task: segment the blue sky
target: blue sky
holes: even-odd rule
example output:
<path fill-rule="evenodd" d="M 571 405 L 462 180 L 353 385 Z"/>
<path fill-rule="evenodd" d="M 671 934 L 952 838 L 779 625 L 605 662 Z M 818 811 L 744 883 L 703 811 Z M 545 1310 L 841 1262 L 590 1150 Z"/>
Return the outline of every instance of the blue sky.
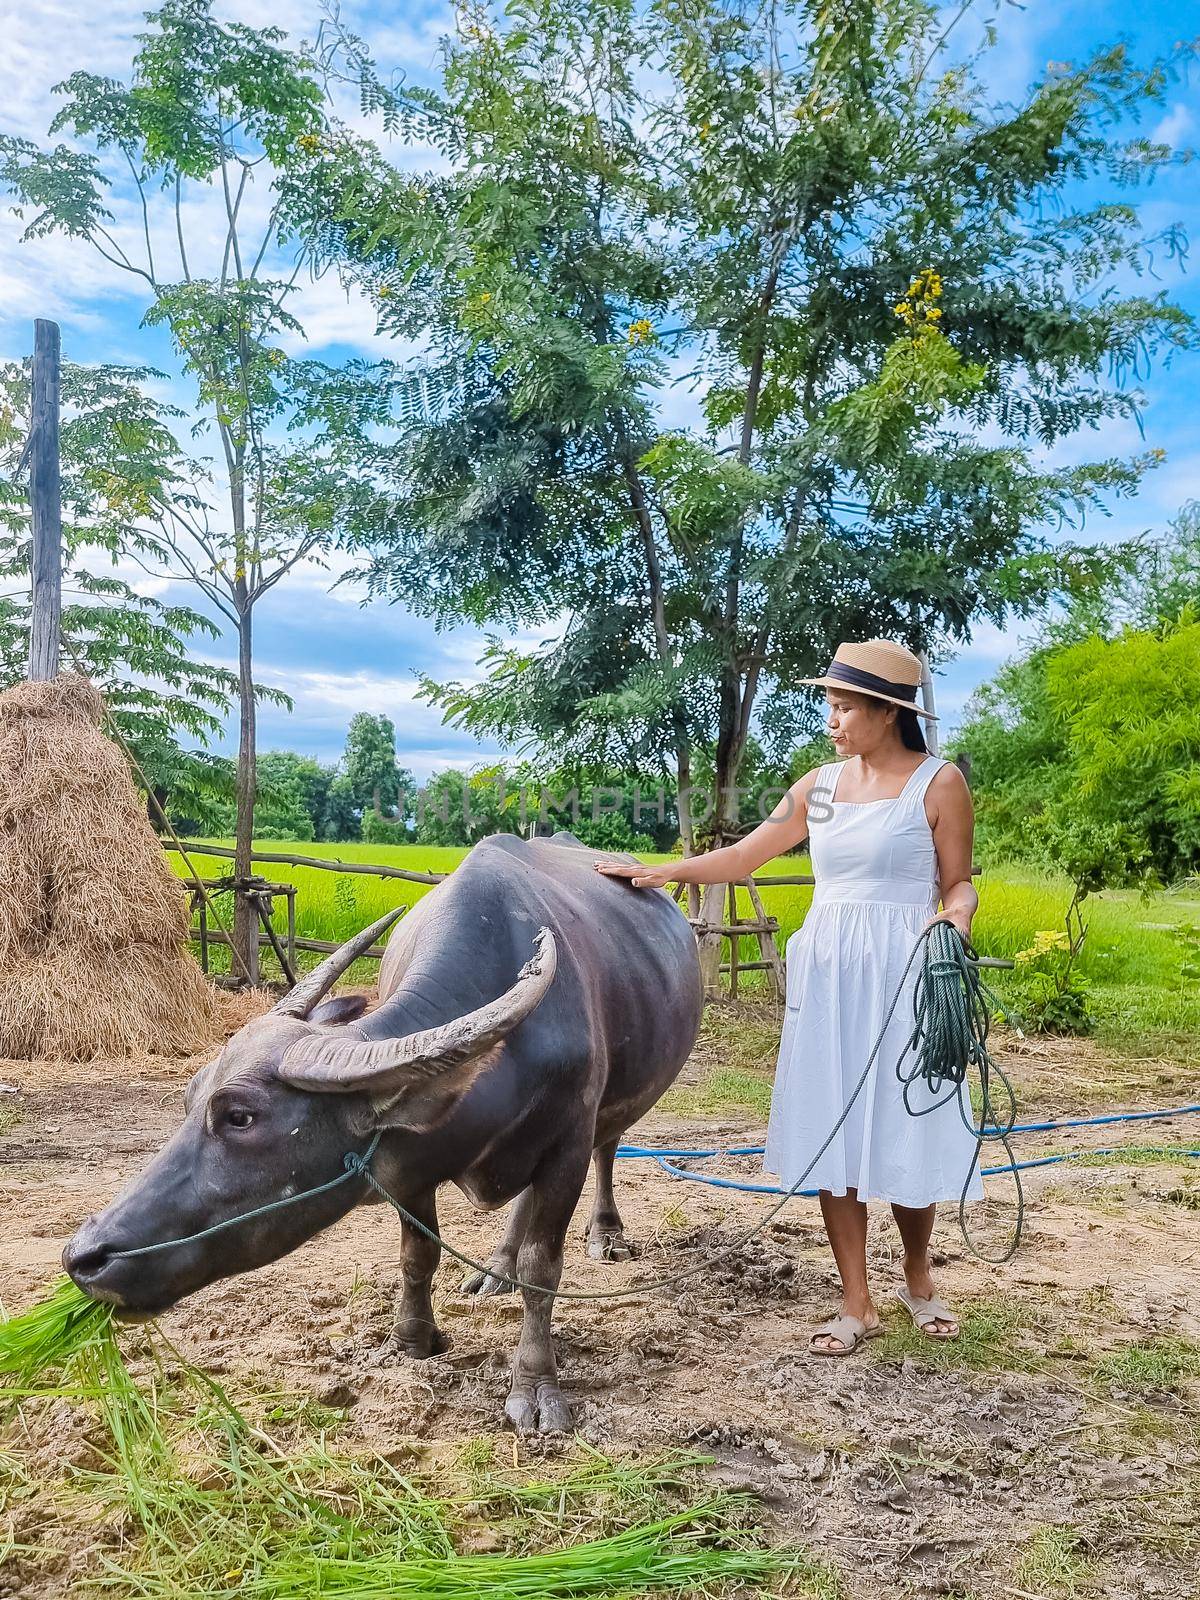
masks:
<path fill-rule="evenodd" d="M 329 593 L 330 573 L 315 567 L 294 573 L 265 599 L 256 615 L 256 676 L 293 694 L 293 713 L 265 706 L 260 715 L 260 748 L 289 747 L 330 760 L 340 754 L 349 717 L 360 709 L 388 713 L 396 724 L 400 759 L 421 778 L 447 765 L 467 766 L 502 752 L 442 725 L 439 714 L 413 699 L 417 671 L 439 678 L 472 679 L 483 640 L 472 628 L 441 630 L 395 606 L 361 606 L 348 588 Z M 172 370 L 172 355 L 163 337 L 138 328 L 143 305 L 135 283 L 97 258 L 83 242 L 57 239 L 21 244 L 19 223 L 7 213 L 0 218 L 0 359 L 29 353 L 35 315 L 61 321 L 65 356 L 78 361 L 139 362 Z M 0 127 L 42 140 L 56 106 L 51 86 L 77 68 L 124 77 L 142 21 L 143 5 L 119 0 L 98 8 L 84 0 L 38 0 L 7 15 L 0 73 Z M 1024 10 L 1005 4 L 997 17 L 1002 42 L 989 67 L 996 101 L 1016 101 L 1049 62 L 1077 60 L 1099 45 L 1124 37 L 1145 61 L 1200 24 L 1200 8 L 1152 0 L 1033 0 Z M 1162 527 L 1184 501 L 1200 493 L 1200 451 L 1194 421 L 1200 358 L 1191 354 L 1144 380 L 1143 440 L 1133 422 L 1107 425 L 1058 447 L 1052 459 L 1059 462 L 1126 456 L 1159 446 L 1167 459 L 1146 481 L 1136 501 L 1118 503 L 1083 529 L 1085 538 L 1111 538 Z M 452 21 L 447 7 L 342 5 L 342 16 L 369 39 L 381 63 L 420 81 L 436 70 L 438 39 Z M 329 277 L 303 285 L 293 309 L 307 329 L 309 352 L 332 363 L 349 355 L 397 353 L 395 345 L 376 336 L 371 308 Z M 938 705 L 948 732 L 971 691 L 1020 645 L 1021 630 L 986 627 L 937 674 Z M 1173 171 L 1140 196 L 1141 210 L 1151 230 L 1176 220 L 1200 241 L 1200 188 L 1194 167 Z M 1178 146 L 1200 145 L 1200 72 L 1170 88 L 1165 108 L 1149 114 L 1142 130 Z M 1159 285 L 1200 316 L 1200 262 L 1161 265 Z M 279 9 L 261 0 L 228 0 L 218 14 L 259 26 L 279 21 Z M 316 0 L 299 0 L 287 13 L 292 38 L 311 36 L 321 19 Z M 232 640 L 206 652 L 233 664 Z M 962 39 L 979 26 L 970 14 L 958 27 Z M 169 397 L 185 401 L 186 386 L 171 383 Z M 415 156 L 397 145 L 394 158 L 411 165 Z"/>

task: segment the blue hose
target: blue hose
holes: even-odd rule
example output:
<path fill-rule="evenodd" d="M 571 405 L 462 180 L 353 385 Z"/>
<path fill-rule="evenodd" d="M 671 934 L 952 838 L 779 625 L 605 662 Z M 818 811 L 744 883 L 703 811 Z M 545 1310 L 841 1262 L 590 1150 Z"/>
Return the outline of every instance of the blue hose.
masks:
<path fill-rule="evenodd" d="M 716 1187 L 750 1193 L 779 1194 L 791 1192 L 774 1185 L 751 1183 L 689 1171 L 674 1164 L 678 1160 L 763 1155 L 765 1147 L 760 1145 L 710 1149 L 665 1149 L 636 1145 L 621 1145 L 616 1152 L 618 1159 L 652 1158 L 671 1176 Z M 1108 1114 L 1090 1118 L 1077 1118 L 1017 1125 L 1010 1129 L 1011 1133 L 1044 1132 L 1065 1129 L 1164 1119 L 1200 1113 L 1200 1102 L 1177 1107 L 1158 1110 Z M 1018 1163 L 981 1169 L 981 1175 L 987 1177 L 1015 1171 L 1029 1170 L 1091 1157 L 1120 1154 L 1110 1148 L 1101 1150 L 1058 1153 Z M 1200 1158 L 1200 1149 L 1175 1152 L 1181 1158 Z M 817 1196 L 818 1190 L 798 1190 L 798 1194 L 811 1198 Z"/>

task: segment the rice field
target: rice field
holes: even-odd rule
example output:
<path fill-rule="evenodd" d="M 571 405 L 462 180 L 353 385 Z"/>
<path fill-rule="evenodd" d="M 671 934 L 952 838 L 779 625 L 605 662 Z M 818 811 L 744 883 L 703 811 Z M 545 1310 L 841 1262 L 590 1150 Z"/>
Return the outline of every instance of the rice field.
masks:
<path fill-rule="evenodd" d="M 1114 1046 L 1151 1044 L 1164 1053 L 1188 1049 L 1200 1026 L 1200 986 L 1184 971 L 1197 957 L 1188 947 L 1187 928 L 1200 922 L 1200 891 L 1194 888 L 1143 897 L 1133 890 L 1107 891 L 1084 902 L 1089 931 L 1077 968 L 1091 990 L 1099 1040 Z M 273 881 L 297 885 L 297 934 L 308 939 L 343 940 L 396 905 L 413 906 L 431 886 L 266 862 L 256 869 Z M 1038 931 L 1061 929 L 1071 893 L 1069 880 L 1016 865 L 986 868 L 975 880 L 981 903 L 974 925 L 974 942 L 980 954 L 1008 958 L 1029 947 Z M 467 852 L 460 848 L 345 843 L 327 844 L 269 842 L 263 849 L 429 872 L 451 872 Z M 778 946 L 800 927 L 813 898 L 811 886 L 775 886 L 760 891 L 767 911 L 779 921 Z M 807 856 L 785 856 L 762 867 L 760 876 L 805 874 L 811 870 Z M 216 876 L 227 864 L 199 855 L 194 862 L 201 876 Z M 373 982 L 375 962 L 361 962 L 351 971 L 350 982 Z M 742 981 L 748 991 L 766 987 L 763 975 L 746 973 Z M 994 972 L 987 980 L 1001 998 L 1007 992 L 1005 975 Z M 741 959 L 749 961 L 759 956 L 754 940 L 741 940 Z M 752 917 L 749 896 L 738 894 L 738 915 Z M 178 874 L 188 875 L 182 859 L 172 851 L 167 857 Z M 274 923 L 282 933 L 286 920 L 284 903 L 278 902 Z M 264 972 L 274 973 L 274 957 L 264 951 Z M 224 924 L 231 918 L 227 900 L 219 914 Z M 650 855 L 647 861 L 667 861 L 668 855 Z M 205 841 L 230 846 L 229 840 Z"/>

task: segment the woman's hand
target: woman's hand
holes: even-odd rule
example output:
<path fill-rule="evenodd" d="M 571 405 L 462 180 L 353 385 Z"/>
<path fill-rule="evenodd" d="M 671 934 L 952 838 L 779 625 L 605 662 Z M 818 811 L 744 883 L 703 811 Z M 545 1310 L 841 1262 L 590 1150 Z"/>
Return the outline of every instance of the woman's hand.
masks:
<path fill-rule="evenodd" d="M 635 863 L 613 863 L 596 861 L 594 865 L 595 869 L 605 875 L 629 879 L 634 887 L 643 888 L 664 888 L 673 881 L 677 867 L 670 863 L 657 866 Z"/>
<path fill-rule="evenodd" d="M 936 915 L 928 919 L 926 927 L 937 921 L 948 921 L 953 924 L 966 942 L 970 944 L 972 915 L 963 908 L 952 908 L 940 911 Z"/>

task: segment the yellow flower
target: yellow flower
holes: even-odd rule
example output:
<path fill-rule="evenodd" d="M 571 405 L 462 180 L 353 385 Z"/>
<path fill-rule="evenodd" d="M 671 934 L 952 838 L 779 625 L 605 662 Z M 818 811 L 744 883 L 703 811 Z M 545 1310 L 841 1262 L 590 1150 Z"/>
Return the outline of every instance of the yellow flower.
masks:
<path fill-rule="evenodd" d="M 935 322 L 941 318 L 943 312 L 938 308 L 927 308 L 925 312 L 926 321 Z"/>
<path fill-rule="evenodd" d="M 318 136 L 314 134 L 306 134 L 300 136 L 298 141 L 300 148 L 306 152 L 311 153 L 317 151 L 320 147 L 320 140 Z"/>
<path fill-rule="evenodd" d="M 634 321 L 630 324 L 628 331 L 628 341 L 631 346 L 650 341 L 653 337 L 653 325 L 648 319 L 642 318 Z"/>
<path fill-rule="evenodd" d="M 706 121 L 701 124 L 698 130 L 698 135 L 701 140 L 706 139 L 711 131 L 712 125 Z"/>

